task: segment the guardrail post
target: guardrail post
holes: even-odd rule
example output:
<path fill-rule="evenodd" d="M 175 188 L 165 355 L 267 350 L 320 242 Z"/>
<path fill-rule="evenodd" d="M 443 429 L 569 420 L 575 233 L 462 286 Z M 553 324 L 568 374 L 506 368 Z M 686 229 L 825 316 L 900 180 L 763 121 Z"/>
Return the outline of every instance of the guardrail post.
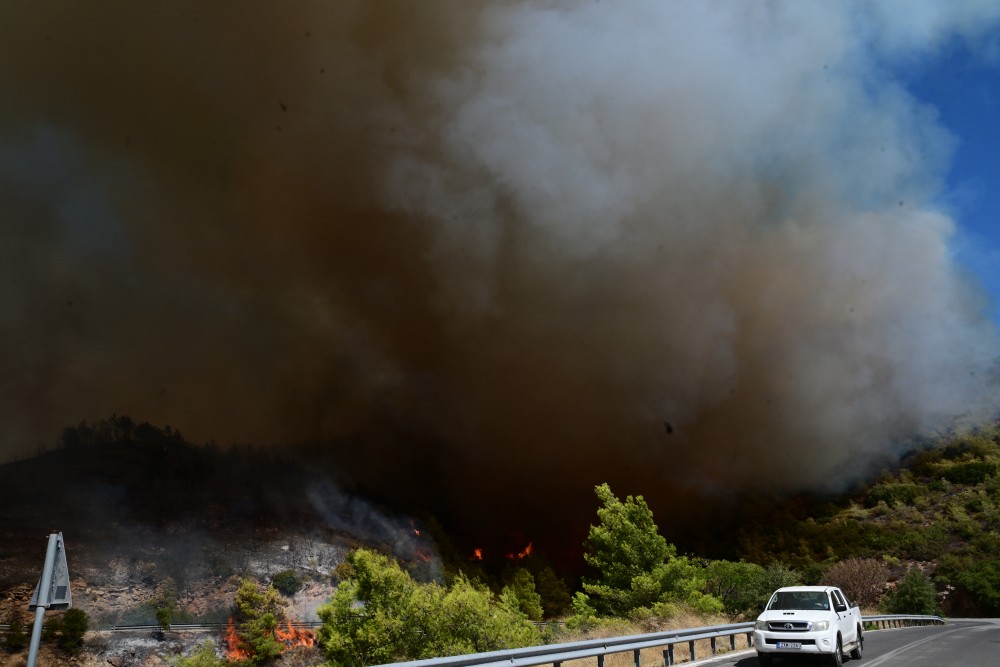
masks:
<path fill-rule="evenodd" d="M 730 651 L 735 651 L 736 647 L 736 638 L 735 640 L 736 635 L 735 634 L 731 634 L 730 636 L 729 634 L 730 647 Z"/>
<path fill-rule="evenodd" d="M 753 637 L 752 633 L 747 633 L 747 646 L 751 648 L 754 644 L 753 643 Z"/>
<path fill-rule="evenodd" d="M 597 656 L 598 658 L 598 667 L 605 667 L 605 654 L 601 654 Z"/>
<path fill-rule="evenodd" d="M 633 651 L 633 659 L 634 667 L 641 667 L 640 652 L 639 648 Z"/>
<path fill-rule="evenodd" d="M 690 660 L 693 661 L 695 660 L 695 641 L 691 640 L 693 641 L 689 641 L 689 646 Z"/>
<path fill-rule="evenodd" d="M 673 646 L 671 643 L 667 648 L 663 649 L 663 661 L 665 667 L 671 667 L 673 664 Z"/>
<path fill-rule="evenodd" d="M 715 637 L 710 637 L 711 652 L 713 656 L 717 654 L 717 638 Z"/>

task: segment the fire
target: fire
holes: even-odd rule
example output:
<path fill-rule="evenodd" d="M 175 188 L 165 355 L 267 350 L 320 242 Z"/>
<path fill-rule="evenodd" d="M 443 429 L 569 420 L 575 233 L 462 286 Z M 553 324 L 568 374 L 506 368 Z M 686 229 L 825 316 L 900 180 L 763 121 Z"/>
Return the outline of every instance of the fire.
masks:
<path fill-rule="evenodd" d="M 226 657 L 228 661 L 239 661 L 251 659 L 251 654 L 238 635 L 235 628 L 235 624 L 233 618 L 228 618 L 227 630 L 224 636 L 224 640 L 227 646 Z"/>
<path fill-rule="evenodd" d="M 296 628 L 290 619 L 284 628 L 275 628 L 275 638 L 284 644 L 287 649 L 300 646 L 311 647 L 315 645 L 316 637 L 313 631 L 302 628 Z M 226 654 L 227 661 L 238 661 L 249 660 L 253 655 L 251 650 L 238 635 L 233 618 L 229 618 L 224 639 L 227 647 Z"/>
<path fill-rule="evenodd" d="M 288 648 L 299 646 L 311 647 L 315 645 L 315 633 L 309 630 L 294 627 L 291 621 L 287 621 L 287 629 L 276 629 L 275 635 L 278 640 L 283 642 Z"/>
<path fill-rule="evenodd" d="M 470 558 L 471 561 L 483 561 L 484 559 L 483 554 L 483 550 L 480 548 L 476 548 L 473 550 L 473 554 Z"/>
<path fill-rule="evenodd" d="M 533 543 L 529 542 L 527 546 L 521 551 L 515 554 L 511 553 L 506 554 L 506 558 L 513 560 L 521 560 L 527 557 L 532 553 L 533 549 Z"/>

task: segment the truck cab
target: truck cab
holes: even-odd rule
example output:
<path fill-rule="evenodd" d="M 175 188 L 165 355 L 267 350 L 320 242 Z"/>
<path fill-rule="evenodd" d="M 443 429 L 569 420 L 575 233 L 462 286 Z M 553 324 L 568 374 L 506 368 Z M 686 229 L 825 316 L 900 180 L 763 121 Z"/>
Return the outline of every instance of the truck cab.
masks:
<path fill-rule="evenodd" d="M 852 659 L 860 659 L 863 647 L 863 629 L 859 607 L 850 603 L 839 588 L 826 586 L 782 587 L 774 592 L 755 624 L 754 643 L 760 664 L 767 667 L 777 656 L 816 655 L 827 656 L 829 664 L 839 667 L 842 663 L 845 652 L 849 651 Z"/>

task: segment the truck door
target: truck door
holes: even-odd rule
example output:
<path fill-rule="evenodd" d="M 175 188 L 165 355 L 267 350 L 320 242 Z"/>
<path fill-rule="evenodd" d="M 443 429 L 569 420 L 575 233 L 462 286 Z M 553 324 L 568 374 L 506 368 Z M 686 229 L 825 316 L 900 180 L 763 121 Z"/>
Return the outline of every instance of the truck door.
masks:
<path fill-rule="evenodd" d="M 850 612 L 850 606 L 838 588 L 831 591 L 831 597 L 834 604 L 834 609 L 846 609 L 846 611 L 837 611 L 838 624 L 844 643 L 852 642 L 856 640 L 856 636 L 857 630 L 855 620 Z"/>

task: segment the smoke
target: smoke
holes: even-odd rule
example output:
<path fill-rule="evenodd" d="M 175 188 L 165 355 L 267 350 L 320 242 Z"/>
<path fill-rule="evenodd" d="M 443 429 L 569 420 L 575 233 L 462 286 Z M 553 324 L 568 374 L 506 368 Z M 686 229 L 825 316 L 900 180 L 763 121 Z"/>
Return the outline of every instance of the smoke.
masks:
<path fill-rule="evenodd" d="M 502 497 L 516 514 L 591 505 L 590 487 L 606 480 L 652 496 L 668 487 L 830 489 L 866 472 L 913 440 L 994 415 L 997 332 L 985 315 L 986 299 L 952 258 L 956 223 L 936 203 L 954 139 L 891 75 L 893 64 L 924 58 L 950 39 L 989 40 L 1000 16 L 994 2 L 935 3 L 657 2 L 214 3 L 192 12 L 166 2 L 89 7 L 75 3 L 11 4 L 0 10 L 0 82 L 8 102 L 0 108 L 0 452 L 6 459 L 50 442 L 61 426 L 117 412 L 181 429 L 189 439 L 264 443 L 359 438 L 340 463 L 366 485 L 409 503 L 430 503 L 472 517 Z"/>

